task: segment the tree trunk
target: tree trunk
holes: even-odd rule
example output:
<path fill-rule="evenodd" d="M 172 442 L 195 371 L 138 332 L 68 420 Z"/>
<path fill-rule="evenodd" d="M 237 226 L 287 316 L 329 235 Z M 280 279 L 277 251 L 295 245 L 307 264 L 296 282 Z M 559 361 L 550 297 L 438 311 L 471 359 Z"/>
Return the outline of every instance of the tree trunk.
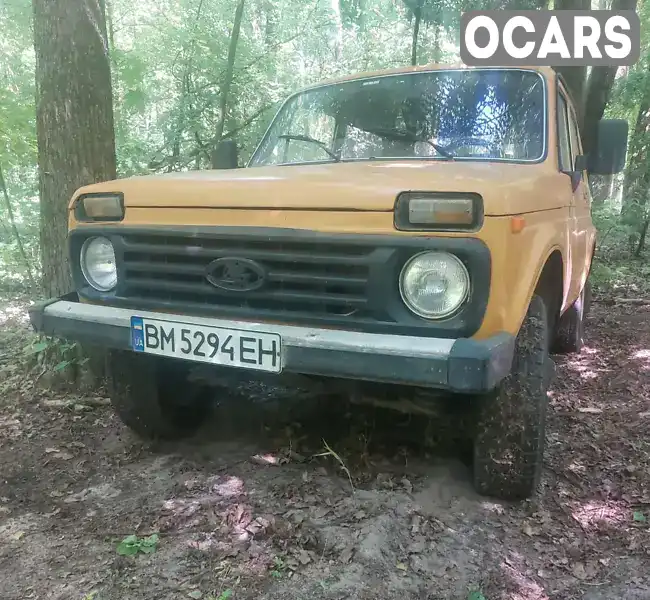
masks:
<path fill-rule="evenodd" d="M 30 284 L 36 292 L 37 285 L 32 270 L 30 261 L 25 251 L 16 223 L 12 205 L 8 193 L 1 163 L 0 166 L 0 188 L 9 220 L 11 231 L 24 264 Z"/>
<path fill-rule="evenodd" d="M 586 88 L 582 121 L 582 132 L 581 136 L 585 153 L 590 153 L 594 149 L 598 124 L 604 114 L 615 79 L 617 67 L 597 66 L 592 68 Z M 611 10 L 636 10 L 637 0 L 613 0 Z"/>
<path fill-rule="evenodd" d="M 234 73 L 234 66 L 238 41 L 241 27 L 241 23 L 245 0 L 239 0 L 236 8 L 233 26 L 230 39 L 227 61 L 227 65 L 220 96 L 220 113 L 215 132 L 214 145 L 216 147 L 222 139 L 226 120 L 228 105 L 229 95 Z M 212 161 L 212 168 L 216 168 L 216 153 L 213 152 Z"/>
<path fill-rule="evenodd" d="M 563 76 L 576 108 L 577 116 L 579 123 L 582 123 L 584 111 L 584 91 L 587 68 L 582 66 L 577 67 L 571 66 L 569 67 L 558 67 L 557 71 Z M 554 0 L 554 10 L 589 10 L 591 7 L 591 0 Z"/>
<path fill-rule="evenodd" d="M 639 108 L 635 124 L 630 136 L 628 162 L 623 190 L 622 218 L 625 223 L 633 225 L 640 221 L 648 191 L 647 186 L 650 175 L 650 168 L 647 157 L 647 150 L 650 140 L 650 71 L 647 71 L 644 85 L 644 93 Z"/>
<path fill-rule="evenodd" d="M 416 5 L 413 10 L 414 14 L 414 21 L 412 41 L 411 58 L 411 65 L 416 67 L 417 63 L 417 46 L 422 13 L 422 6 L 423 0 L 418 0 Z"/>
<path fill-rule="evenodd" d="M 635 256 L 639 257 L 644 249 L 645 245 L 646 236 L 650 225 L 650 215 L 647 215 L 641 229 L 639 241 L 637 247 L 635 251 Z"/>
<path fill-rule="evenodd" d="M 103 0 L 33 0 L 37 100 L 36 115 L 41 216 L 41 230 L 40 234 L 44 292 L 50 297 L 71 291 L 72 285 L 67 260 L 67 206 L 74 191 L 83 185 L 115 178 L 116 168 L 111 83 Z"/>

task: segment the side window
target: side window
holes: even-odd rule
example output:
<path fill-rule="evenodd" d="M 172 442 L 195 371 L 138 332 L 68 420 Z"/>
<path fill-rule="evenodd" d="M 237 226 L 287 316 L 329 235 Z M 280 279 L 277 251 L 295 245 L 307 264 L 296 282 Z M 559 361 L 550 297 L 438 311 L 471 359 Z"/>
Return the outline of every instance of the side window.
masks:
<path fill-rule="evenodd" d="M 574 113 L 572 109 L 569 114 L 570 143 L 572 151 L 573 165 L 575 165 L 575 157 L 582 153 L 582 150 L 577 121 Z"/>
<path fill-rule="evenodd" d="M 558 128 L 558 139 L 559 167 L 561 171 L 572 171 L 573 165 L 569 129 L 568 106 L 563 94 L 558 94 L 558 106 L 557 110 Z"/>

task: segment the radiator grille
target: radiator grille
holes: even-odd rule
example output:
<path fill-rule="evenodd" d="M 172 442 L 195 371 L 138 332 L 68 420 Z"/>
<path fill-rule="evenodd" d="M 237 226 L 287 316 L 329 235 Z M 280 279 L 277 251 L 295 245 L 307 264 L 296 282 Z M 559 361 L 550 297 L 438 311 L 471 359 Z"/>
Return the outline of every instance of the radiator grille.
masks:
<path fill-rule="evenodd" d="M 131 234 L 123 236 L 123 252 L 121 267 L 122 294 L 127 297 L 176 302 L 268 310 L 276 312 L 314 315 L 365 318 L 368 312 L 368 286 L 371 265 L 381 261 L 385 250 L 361 244 L 338 244 L 310 243 L 306 241 L 279 241 L 267 239 L 202 238 L 190 236 L 176 236 Z M 261 265 L 266 274 L 266 283 L 258 290 L 247 292 L 232 292 L 221 290 L 206 280 L 207 267 L 213 261 L 224 256 L 251 259 Z"/>

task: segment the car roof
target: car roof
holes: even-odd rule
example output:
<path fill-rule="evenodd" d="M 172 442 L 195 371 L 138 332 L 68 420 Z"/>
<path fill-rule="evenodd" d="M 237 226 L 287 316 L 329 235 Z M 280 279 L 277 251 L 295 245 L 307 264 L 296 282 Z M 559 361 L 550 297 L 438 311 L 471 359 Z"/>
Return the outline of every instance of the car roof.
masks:
<path fill-rule="evenodd" d="M 553 68 L 544 66 L 500 67 L 469 67 L 461 63 L 439 64 L 431 64 L 416 66 L 405 66 L 388 69 L 357 73 L 316 82 L 299 90 L 300 92 L 323 86 L 357 80 L 393 75 L 444 70 L 476 70 L 493 69 L 498 70 L 507 69 L 536 71 L 548 78 L 556 76 L 556 72 Z"/>

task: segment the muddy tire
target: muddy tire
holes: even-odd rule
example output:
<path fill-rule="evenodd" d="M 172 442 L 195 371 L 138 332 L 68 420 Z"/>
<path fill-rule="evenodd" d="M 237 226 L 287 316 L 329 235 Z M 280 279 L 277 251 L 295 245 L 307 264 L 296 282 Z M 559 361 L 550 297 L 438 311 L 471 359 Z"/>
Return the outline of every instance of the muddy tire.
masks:
<path fill-rule="evenodd" d="M 568 308 L 560 318 L 553 343 L 551 349 L 552 353 L 559 354 L 567 354 L 580 352 L 583 346 L 584 330 L 584 324 L 585 318 L 588 313 L 591 302 L 591 286 L 588 279 L 581 293 L 572 306 Z"/>
<path fill-rule="evenodd" d="M 474 459 L 473 470 L 474 486 L 478 493 L 507 500 L 519 500 L 532 496 L 538 488 L 542 468 L 544 445 L 547 402 L 547 392 L 554 366 L 548 352 L 549 329 L 545 304 L 541 297 L 534 295 L 516 340 L 515 353 L 511 372 L 494 391 L 479 397 L 479 410 L 474 438 Z"/>
<path fill-rule="evenodd" d="M 110 400 L 121 421 L 143 439 L 176 439 L 192 435 L 208 415 L 210 404 L 205 389 L 187 382 L 187 366 L 180 361 L 150 356 L 129 351 L 110 351 L 107 357 L 107 371 Z"/>

